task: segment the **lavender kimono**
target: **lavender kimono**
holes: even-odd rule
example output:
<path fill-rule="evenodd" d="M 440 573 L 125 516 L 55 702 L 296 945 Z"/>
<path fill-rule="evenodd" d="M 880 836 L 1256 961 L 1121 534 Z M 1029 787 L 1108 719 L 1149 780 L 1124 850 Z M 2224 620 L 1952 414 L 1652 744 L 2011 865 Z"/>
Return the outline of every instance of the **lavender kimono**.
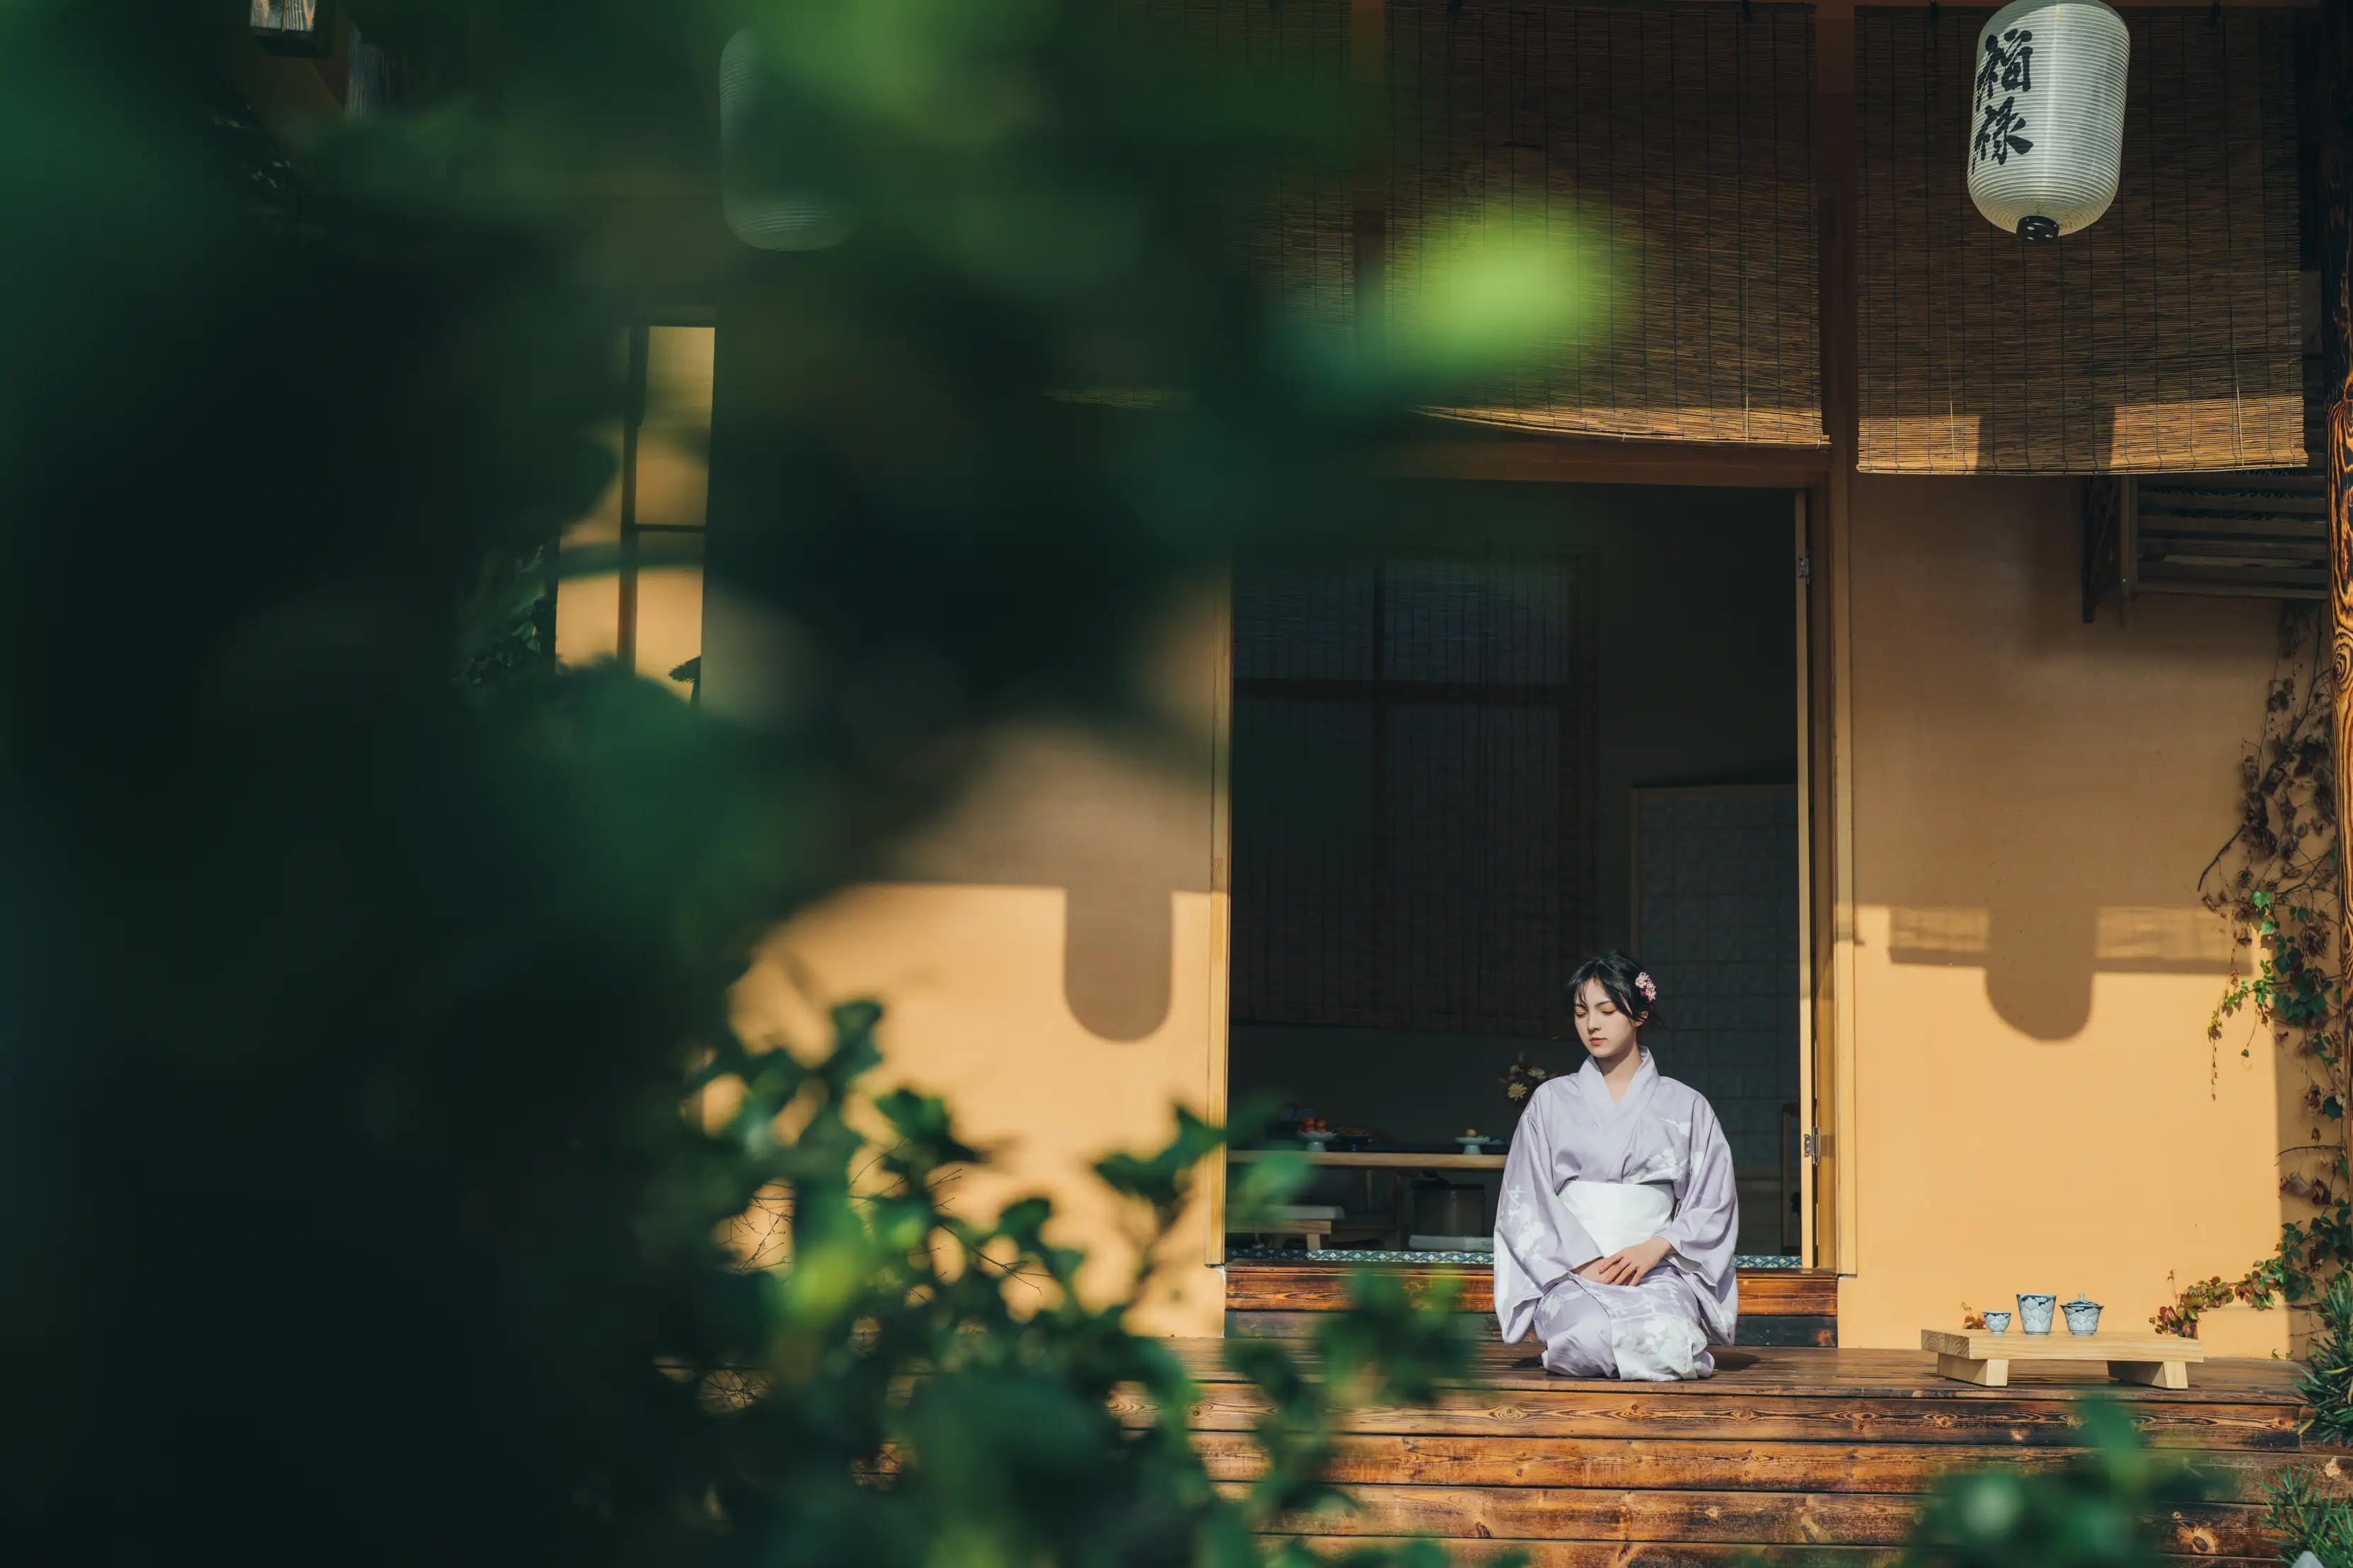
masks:
<path fill-rule="evenodd" d="M 1707 1344 L 1734 1342 L 1737 1306 L 1735 1253 L 1738 1205 L 1730 1149 L 1710 1104 L 1692 1088 L 1661 1075 L 1646 1051 L 1622 1100 L 1615 1101 L 1595 1065 L 1538 1085 L 1521 1118 L 1503 1174 L 1494 1239 L 1494 1299 L 1504 1341 L 1517 1343 L 1533 1329 L 1545 1343 L 1544 1364 L 1561 1375 L 1660 1381 L 1708 1376 L 1715 1367 Z M 1660 1265 L 1633 1286 L 1612 1286 L 1578 1277 L 1576 1268 L 1656 1235 L 1672 1248 Z"/>

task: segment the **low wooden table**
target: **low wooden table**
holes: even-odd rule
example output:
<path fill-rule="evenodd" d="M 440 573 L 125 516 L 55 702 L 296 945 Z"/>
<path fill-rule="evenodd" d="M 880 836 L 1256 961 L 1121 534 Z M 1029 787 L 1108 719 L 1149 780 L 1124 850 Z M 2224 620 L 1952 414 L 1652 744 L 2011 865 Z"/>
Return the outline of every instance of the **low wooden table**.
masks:
<path fill-rule="evenodd" d="M 1301 1151 L 1250 1149 L 1229 1150 L 1228 1158 L 1240 1162 L 1259 1161 L 1278 1153 L 1302 1152 L 1310 1164 L 1317 1167 L 1404 1171 L 1430 1170 L 1503 1170 L 1506 1162 L 1505 1155 L 1381 1151 Z"/>
<path fill-rule="evenodd" d="M 2040 1335 L 2027 1335 L 2014 1327 L 2007 1331 L 1923 1330 L 1921 1348 L 1936 1353 L 1938 1375 L 1989 1387 L 2007 1387 L 2012 1361 L 2105 1363 L 2109 1375 L 2118 1381 L 2173 1390 L 2189 1388 L 2188 1365 L 2205 1362 L 2205 1350 L 2198 1341 L 2169 1334 L 2101 1332 L 2083 1337 L 2061 1331 Z"/>

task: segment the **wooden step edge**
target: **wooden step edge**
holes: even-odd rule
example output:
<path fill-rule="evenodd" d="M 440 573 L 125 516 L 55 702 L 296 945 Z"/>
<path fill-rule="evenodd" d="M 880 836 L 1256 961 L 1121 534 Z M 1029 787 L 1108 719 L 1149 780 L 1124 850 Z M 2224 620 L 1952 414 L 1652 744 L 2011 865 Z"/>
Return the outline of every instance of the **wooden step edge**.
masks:
<path fill-rule="evenodd" d="M 1837 1318 L 1831 1314 L 1744 1313 L 1739 1325 L 1740 1349 L 1836 1348 L 1838 1344 Z M 1306 1339 L 1333 1315 L 1327 1310 L 1229 1309 L 1223 1319 L 1226 1338 Z M 1491 1310 L 1459 1313 L 1474 1324 L 1473 1332 L 1492 1342 L 1496 1322 Z"/>
<path fill-rule="evenodd" d="M 1824 1546 L 1792 1547 L 1709 1543 L 1647 1543 L 1539 1541 L 1504 1542 L 1463 1539 L 1446 1543 L 1451 1560 L 1475 1563 L 1509 1554 L 1524 1554 L 1532 1568 L 1703 1568 L 1749 1562 L 1791 1564 L 1795 1568 L 1890 1568 L 1902 1561 L 1901 1550 L 1890 1547 Z M 1291 1535 L 1279 1538 L 1295 1541 L 1319 1553 L 1333 1556 L 1369 1549 L 1403 1550 L 1413 1538 L 1314 1535 Z M 2229 1557 L 2186 1555 L 2168 1555 L 2163 1561 L 2202 1563 L 2211 1568 L 2280 1568 L 2278 1556 Z"/>
<path fill-rule="evenodd" d="M 1356 1272 L 1372 1272 L 1400 1279 L 1409 1291 L 1426 1290 L 1440 1279 L 1456 1281 L 1461 1309 L 1475 1311 L 1493 1311 L 1493 1270 L 1486 1265 L 1373 1263 L 1358 1264 L 1276 1263 L 1238 1259 L 1224 1265 L 1228 1310 L 1340 1310 L 1350 1300 L 1350 1283 Z M 1840 1277 L 1831 1271 L 1809 1269 L 1752 1269 L 1738 1273 L 1741 1316 L 1836 1316 Z"/>
<path fill-rule="evenodd" d="M 1621 1438 L 1453 1438 L 1355 1436 L 1340 1439 L 1324 1475 L 1334 1485 L 1349 1489 L 1389 1486 L 1451 1486 L 1923 1497 L 1951 1475 L 1993 1468 L 2021 1474 L 2054 1475 L 2082 1462 L 2090 1450 L 2077 1448 L 1941 1447 L 1924 1445 L 1661 1440 Z M 2262 1505 L 2276 1478 L 2291 1469 L 2310 1468 L 2319 1496 L 2353 1498 L 2353 1474 L 2313 1465 L 2299 1452 L 2204 1450 L 2182 1458 L 2208 1489 L 2209 1502 Z M 1267 1457 L 1250 1434 L 1196 1431 L 1190 1440 L 1211 1480 L 1247 1483 L 1266 1473 Z"/>
<path fill-rule="evenodd" d="M 1653 1543 L 1901 1546 L 1919 1513 L 1917 1498 L 1893 1494 L 1673 1490 L 1617 1488 L 1567 1489 L 1361 1485 L 1349 1489 L 1352 1506 L 1347 1510 L 1287 1515 L 1271 1527 L 1282 1532 L 1343 1536 L 1420 1534 L 1438 1540 L 1616 1541 Z M 2253 1555 L 2272 1550 L 2276 1542 L 2262 1528 L 2263 1506 L 2238 1502 L 2185 1502 L 2146 1510 L 2139 1519 L 2164 1551 L 2201 1557 Z M 1247 1489 L 1227 1482 L 1219 1489 L 1231 1497 Z"/>

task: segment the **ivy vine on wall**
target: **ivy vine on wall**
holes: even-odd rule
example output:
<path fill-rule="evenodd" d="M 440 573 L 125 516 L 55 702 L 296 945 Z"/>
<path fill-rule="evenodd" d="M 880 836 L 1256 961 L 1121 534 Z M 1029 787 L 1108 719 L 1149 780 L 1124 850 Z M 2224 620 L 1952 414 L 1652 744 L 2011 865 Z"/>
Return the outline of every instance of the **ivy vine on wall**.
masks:
<path fill-rule="evenodd" d="M 2263 1309 L 2312 1304 L 2353 1265 L 2353 1173 L 2348 1173 L 2345 1115 L 2348 1094 L 2345 992 L 2335 963 L 2341 884 L 2331 744 L 2332 697 L 2327 647 L 2318 605 L 2292 603 L 2283 605 L 2278 658 L 2268 690 L 2260 738 L 2242 761 L 2242 819 L 2199 879 L 2202 902 L 2232 923 L 2236 937 L 2230 976 L 2210 1020 L 2208 1034 L 2219 1079 L 2221 1051 L 2242 1015 L 2249 1015 L 2241 1055 L 2250 1055 L 2263 1034 L 2304 1077 L 2309 1138 L 2281 1151 L 2281 1191 L 2297 1203 L 2300 1217 L 2285 1220 L 2275 1249 L 2236 1279 L 2213 1278 L 2190 1285 L 2151 1320 L 2158 1330 L 2193 1335 L 2203 1310 L 2238 1300 Z"/>

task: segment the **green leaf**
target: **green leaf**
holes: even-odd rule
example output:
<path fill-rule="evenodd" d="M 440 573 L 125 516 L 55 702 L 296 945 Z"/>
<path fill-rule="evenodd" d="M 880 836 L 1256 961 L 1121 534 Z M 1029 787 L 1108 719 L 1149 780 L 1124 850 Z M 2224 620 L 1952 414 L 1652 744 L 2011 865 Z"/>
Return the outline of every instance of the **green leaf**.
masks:
<path fill-rule="evenodd" d="M 1274 1206 L 1290 1203 L 1313 1175 L 1313 1164 L 1306 1152 L 1295 1150 L 1271 1150 L 1250 1161 L 1238 1163 L 1228 1191 L 1229 1225 L 1237 1231 L 1254 1228 Z"/>

